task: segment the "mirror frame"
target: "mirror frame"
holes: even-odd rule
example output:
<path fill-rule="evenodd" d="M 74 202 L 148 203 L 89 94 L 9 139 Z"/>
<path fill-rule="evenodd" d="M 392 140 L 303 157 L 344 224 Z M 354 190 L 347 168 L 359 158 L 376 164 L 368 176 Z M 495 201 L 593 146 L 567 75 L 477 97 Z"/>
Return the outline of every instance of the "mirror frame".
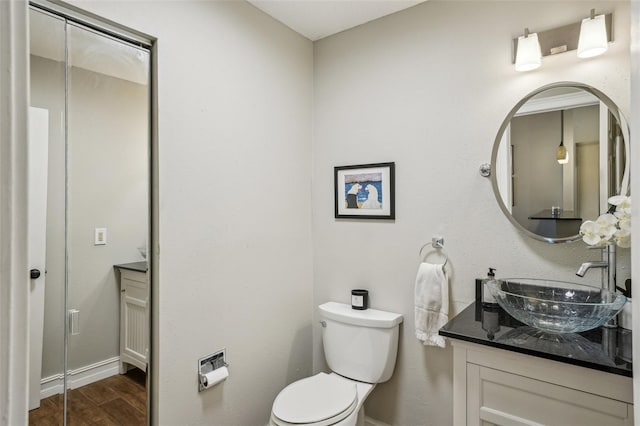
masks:
<path fill-rule="evenodd" d="M 522 106 L 533 97 L 547 90 L 564 87 L 579 89 L 583 90 L 593 95 L 606 105 L 611 113 L 617 120 L 621 128 L 625 149 L 625 168 L 621 184 L 621 194 L 628 194 L 629 171 L 630 165 L 629 128 L 628 123 L 617 106 L 609 97 L 599 90 L 585 84 L 574 82 L 563 81 L 550 84 L 541 87 L 529 93 L 518 102 L 510 111 L 500 126 L 493 145 L 491 159 L 491 165 L 492 169 L 491 180 L 494 195 L 502 211 L 512 224 L 521 232 L 536 240 L 553 244 L 562 243 L 569 243 L 583 238 L 579 233 L 573 236 L 558 238 L 547 237 L 533 233 L 517 222 L 505 205 L 499 190 L 495 169 L 499 146 L 502 140 L 505 130 Z"/>

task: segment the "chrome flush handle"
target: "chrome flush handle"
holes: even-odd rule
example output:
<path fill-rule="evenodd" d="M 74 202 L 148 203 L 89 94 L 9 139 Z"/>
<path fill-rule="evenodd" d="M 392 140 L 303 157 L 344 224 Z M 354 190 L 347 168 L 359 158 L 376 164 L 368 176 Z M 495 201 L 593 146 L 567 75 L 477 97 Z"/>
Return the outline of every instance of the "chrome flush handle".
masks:
<path fill-rule="evenodd" d="M 327 325 L 325 321 L 319 321 L 320 325 L 324 328 L 326 328 Z"/>

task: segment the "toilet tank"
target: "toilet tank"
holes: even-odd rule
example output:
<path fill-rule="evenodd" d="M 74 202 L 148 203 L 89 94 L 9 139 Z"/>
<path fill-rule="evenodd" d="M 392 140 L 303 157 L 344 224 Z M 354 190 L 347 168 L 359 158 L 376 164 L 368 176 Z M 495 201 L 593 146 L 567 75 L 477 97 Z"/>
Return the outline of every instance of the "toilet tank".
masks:
<path fill-rule="evenodd" d="M 403 316 L 399 314 L 371 309 L 363 310 L 353 310 L 350 305 L 334 302 L 329 302 L 318 306 L 323 327 L 322 332 L 324 351 L 327 363 L 331 370 L 345 377 L 369 383 L 381 383 L 390 379 L 394 371 L 398 347 L 399 325 L 403 320 Z"/>

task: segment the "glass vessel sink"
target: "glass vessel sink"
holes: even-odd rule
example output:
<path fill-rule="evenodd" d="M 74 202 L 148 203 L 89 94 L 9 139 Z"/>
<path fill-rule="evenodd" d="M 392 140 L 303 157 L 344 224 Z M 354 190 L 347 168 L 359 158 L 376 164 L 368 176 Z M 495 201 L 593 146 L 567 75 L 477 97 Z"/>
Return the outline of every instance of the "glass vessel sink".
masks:
<path fill-rule="evenodd" d="M 572 333 L 585 331 L 601 326 L 616 315 L 620 311 L 627 300 L 625 296 L 608 290 L 584 285 L 566 282 L 536 279 L 513 279 L 496 280 L 487 284 L 491 292 L 499 304 L 505 311 L 518 320 L 530 326 L 546 331 L 558 333 Z"/>

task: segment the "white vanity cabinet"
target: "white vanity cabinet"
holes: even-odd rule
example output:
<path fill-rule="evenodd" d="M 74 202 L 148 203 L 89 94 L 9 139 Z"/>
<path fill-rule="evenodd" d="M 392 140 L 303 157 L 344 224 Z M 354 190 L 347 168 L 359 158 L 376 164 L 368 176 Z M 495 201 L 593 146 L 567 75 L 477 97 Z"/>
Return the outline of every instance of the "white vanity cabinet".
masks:
<path fill-rule="evenodd" d="M 121 294 L 120 321 L 120 374 L 126 373 L 129 364 L 146 372 L 148 359 L 149 325 L 148 307 L 149 295 L 148 277 L 145 264 L 145 270 L 128 269 L 128 265 L 116 265 L 120 271 L 120 288 Z"/>
<path fill-rule="evenodd" d="M 454 352 L 454 425 L 479 425 L 530 426 L 537 425 L 580 426 L 602 426 L 633 425 L 633 411 L 632 378 L 569 364 L 454 339 L 450 339 Z"/>

